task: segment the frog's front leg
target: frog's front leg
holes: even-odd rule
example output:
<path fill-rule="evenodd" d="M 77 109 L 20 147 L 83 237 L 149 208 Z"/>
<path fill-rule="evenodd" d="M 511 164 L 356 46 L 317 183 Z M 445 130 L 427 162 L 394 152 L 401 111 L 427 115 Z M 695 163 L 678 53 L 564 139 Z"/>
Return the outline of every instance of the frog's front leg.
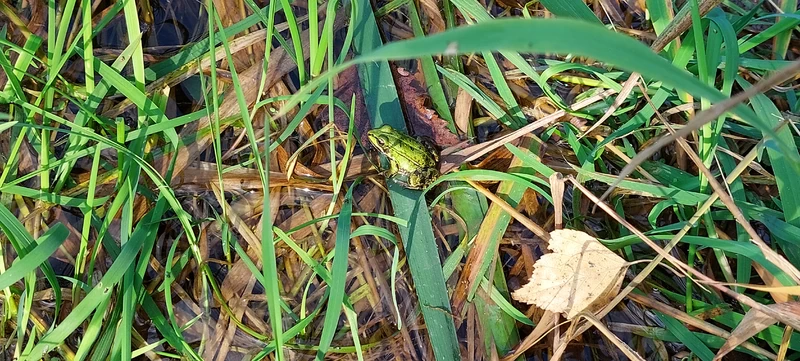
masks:
<path fill-rule="evenodd" d="M 412 175 L 406 175 L 408 176 L 400 175 L 396 175 L 396 176 L 392 178 L 392 181 L 404 188 L 413 189 L 419 189 L 415 187 L 414 188 L 413 183 L 410 182 Z"/>
<path fill-rule="evenodd" d="M 386 172 L 386 176 L 391 176 L 396 174 L 398 173 L 400 169 L 397 162 L 391 159 L 388 159 L 389 167 L 389 168 Z"/>

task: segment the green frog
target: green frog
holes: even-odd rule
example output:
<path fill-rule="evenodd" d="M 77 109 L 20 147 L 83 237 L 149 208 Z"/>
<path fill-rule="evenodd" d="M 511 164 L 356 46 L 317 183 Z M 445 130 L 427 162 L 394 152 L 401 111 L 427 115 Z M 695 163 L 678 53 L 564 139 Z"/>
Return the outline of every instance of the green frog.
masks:
<path fill-rule="evenodd" d="M 389 164 L 389 169 L 385 171 L 386 175 L 404 187 L 411 189 L 425 189 L 439 177 L 439 152 L 435 145 L 428 139 L 419 137 L 415 138 L 400 132 L 388 125 L 384 125 L 378 128 L 370 130 L 367 134 L 369 140 L 378 150 L 388 158 Z"/>

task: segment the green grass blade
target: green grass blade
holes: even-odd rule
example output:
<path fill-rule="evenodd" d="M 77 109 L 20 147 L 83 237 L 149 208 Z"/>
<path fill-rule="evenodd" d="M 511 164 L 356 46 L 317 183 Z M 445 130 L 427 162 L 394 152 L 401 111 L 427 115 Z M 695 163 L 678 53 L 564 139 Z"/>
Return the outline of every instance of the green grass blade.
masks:
<path fill-rule="evenodd" d="M 800 17 L 785 17 L 773 25 L 766 29 L 758 32 L 757 34 L 743 42 L 739 46 L 739 52 L 744 53 L 751 49 L 768 40 L 773 38 L 778 35 L 797 26 L 800 22 Z M 800 15 L 800 10 L 798 10 L 790 14 Z"/>
<path fill-rule="evenodd" d="M 658 311 L 652 311 L 657 314 L 660 320 L 666 325 L 666 329 L 671 333 L 687 347 L 691 350 L 694 355 L 705 361 L 712 361 L 714 358 L 714 353 L 698 338 L 691 332 L 679 321 Z"/>
<path fill-rule="evenodd" d="M 293 46 L 293 53 L 295 61 L 298 66 L 297 68 L 301 85 L 307 83 L 306 74 L 305 59 L 303 55 L 303 48 L 300 36 L 301 32 L 294 13 L 288 0 L 279 0 L 285 17 L 288 24 Z"/>
<path fill-rule="evenodd" d="M 767 154 L 772 165 L 784 215 L 786 222 L 795 226 L 800 226 L 800 185 L 797 181 L 800 177 L 800 173 L 793 167 L 783 165 L 787 162 L 791 162 L 792 153 L 786 153 L 767 146 Z M 764 119 L 769 120 L 773 122 L 773 126 L 777 126 L 781 120 L 779 116 L 780 112 L 770 99 L 764 95 L 761 94 L 751 99 L 751 104 L 756 113 Z M 798 153 L 790 127 L 784 127 L 776 133 L 778 133 L 779 140 L 792 145 L 794 155 Z M 744 88 L 748 88 L 751 85 L 741 78 L 737 78 L 738 84 Z M 800 259 L 794 259 L 793 263 L 800 268 Z"/>
<path fill-rule="evenodd" d="M 8 78 L 3 90 L 0 93 L 0 103 L 6 103 L 11 101 L 10 97 L 15 94 L 18 99 L 25 99 L 20 83 L 20 79 L 25 75 L 25 71 L 31 64 L 34 58 L 35 53 L 41 45 L 42 41 L 40 36 L 32 35 L 26 42 L 22 50 L 17 52 L 19 54 L 13 67 L 11 67 L 9 60 L 5 54 L 0 54 L 0 60 L 3 67 Z"/>
<path fill-rule="evenodd" d="M 34 250 L 36 243 L 31 236 L 20 222 L 4 205 L 0 204 L 0 228 L 9 240 L 19 257 L 25 257 Z M 43 262 L 41 265 L 41 270 L 54 292 L 56 303 L 56 310 L 58 310 L 61 303 L 61 289 L 57 280 L 53 269 L 49 262 Z"/>
<path fill-rule="evenodd" d="M 434 234 L 431 225 L 431 218 L 425 207 L 417 203 L 420 192 L 407 189 L 388 181 L 389 194 L 396 217 L 409 220 L 409 227 L 400 227 L 401 238 L 404 243 L 410 269 L 421 307 L 422 312 L 436 359 L 440 361 L 461 359 L 453 318 L 450 314 L 450 304 Z M 370 116 L 373 127 L 388 124 L 401 131 L 406 129 L 404 122 L 394 114 L 402 114 L 388 62 L 380 60 L 367 62 L 358 67 L 367 112 Z M 365 0 L 357 1 L 360 12 L 357 16 L 353 44 L 357 55 L 369 52 L 381 46 L 381 40 L 370 2 Z M 409 58 L 418 58 L 425 54 Z"/>
<path fill-rule="evenodd" d="M 81 361 L 88 357 L 89 353 L 94 345 L 96 340 L 100 336 L 103 325 L 105 313 L 110 303 L 111 297 L 109 293 L 96 309 L 83 334 L 81 342 L 75 355 L 75 361 Z"/>
<path fill-rule="evenodd" d="M 337 223 L 336 238 L 331 275 L 331 279 L 332 283 L 328 285 L 330 292 L 325 315 L 323 328 L 318 347 L 317 360 L 324 359 L 332 341 L 337 328 L 342 310 L 342 305 L 345 294 L 345 284 L 347 280 L 346 273 L 347 273 L 350 244 L 351 221 L 352 211 L 352 191 L 358 183 L 357 180 L 348 190 L 343 201 Z"/>
<path fill-rule="evenodd" d="M 723 82 L 721 90 L 723 94 L 730 95 L 737 75 L 740 59 L 738 52 L 738 44 L 734 27 L 721 9 L 715 7 L 707 16 L 722 35 L 724 46 L 725 65 L 723 69 Z M 743 255 L 737 255 L 735 278 L 737 283 L 749 283 L 752 271 L 751 261 Z M 729 185 L 731 195 L 736 202 L 746 202 L 745 187 L 740 177 Z M 716 154 L 725 173 L 731 172 L 736 166 L 734 159 L 724 152 L 717 152 Z M 717 144 L 726 149 L 730 149 L 728 142 L 721 137 L 722 129 L 725 124 L 725 118 L 718 119 L 718 126 L 715 131 L 720 137 Z M 749 242 L 750 237 L 741 225 L 736 224 L 737 240 L 741 242 Z M 726 260 L 720 259 L 720 263 Z"/>
<path fill-rule="evenodd" d="M 656 35 L 660 35 L 667 27 L 671 19 L 669 11 L 667 7 L 668 3 L 664 1 L 660 0 L 646 0 L 647 9 L 650 17 L 650 21 L 655 31 Z"/>
<path fill-rule="evenodd" d="M 541 2 L 549 11 L 558 16 L 577 19 L 597 24 L 601 24 L 600 20 L 595 15 L 583 0 L 541 0 Z"/>
<path fill-rule="evenodd" d="M 69 234 L 68 230 L 64 225 L 59 223 L 52 227 L 37 240 L 37 246 L 24 257 L 19 257 L 13 265 L 0 275 L 0 289 L 5 289 L 26 275 L 32 272 L 48 259 L 66 239 Z"/>
<path fill-rule="evenodd" d="M 278 361 L 283 359 L 283 335 L 282 315 L 280 305 L 280 290 L 279 286 L 275 252 L 272 233 L 271 217 L 267 216 L 262 219 L 262 257 L 264 278 L 269 281 L 265 286 L 269 301 L 268 306 L 273 335 L 277 344 L 276 357 Z M 248 143 L 253 154 L 258 155 L 255 159 L 256 166 L 260 174 L 269 174 L 269 161 L 263 162 L 260 155 L 252 122 L 255 113 L 249 114 L 248 107 L 239 79 L 237 71 L 232 67 L 233 59 L 226 38 L 226 32 L 221 30 L 221 39 L 230 67 L 236 98 L 246 131 Z M 261 176 L 262 189 L 269 190 L 269 177 Z M 269 194 L 265 191 L 264 202 L 264 209 L 269 209 Z M 285 12 L 289 10 L 287 17 L 292 15 L 288 2 L 282 2 Z M 215 20 L 219 29 L 224 29 L 220 20 L 217 16 Z M 270 145 L 267 136 L 266 149 L 268 159 Z M 296 46 L 300 41 L 299 37 L 292 35 Z M 302 60 L 302 53 L 297 53 L 298 57 Z M 303 62 L 299 62 L 299 67 L 303 66 Z"/>
<path fill-rule="evenodd" d="M 793 32 L 793 30 L 788 30 L 777 34 L 774 40 L 773 51 L 773 59 L 785 59 L 788 48 Z M 781 13 L 791 13 L 797 10 L 798 0 L 781 0 Z"/>
<path fill-rule="evenodd" d="M 14 98 L 20 100 L 25 99 L 25 94 L 21 85 L 20 78 L 14 73 L 18 73 L 11 63 L 9 58 L 2 52 L 0 52 L 0 67 L 7 76 L 7 81 L 6 86 L 9 94 L 3 96 L 0 100 L 3 100 L 4 103 L 13 101 L 9 98 Z"/>
<path fill-rule="evenodd" d="M 530 326 L 535 326 L 535 324 L 523 313 L 508 301 L 507 289 L 504 294 L 494 286 L 492 286 L 491 291 L 487 289 L 488 282 L 484 277 L 484 281 L 480 284 L 483 290 L 491 293 L 490 296 L 493 302 L 509 316 L 518 322 Z"/>
<path fill-rule="evenodd" d="M 613 64 L 625 70 L 641 73 L 644 77 L 661 81 L 666 85 L 678 88 L 695 96 L 708 98 L 713 102 L 720 102 L 728 98 L 724 94 L 700 81 L 685 71 L 679 70 L 663 58 L 653 53 L 648 47 L 629 37 L 609 31 L 603 27 L 569 19 L 505 19 L 485 22 L 444 32 L 428 37 L 391 43 L 334 68 L 324 75 L 311 82 L 293 97 L 276 115 L 282 115 L 297 103 L 301 97 L 330 79 L 348 66 L 378 61 L 416 58 L 427 54 L 460 53 L 506 50 L 535 53 L 556 52 L 585 56 Z M 790 145 L 779 139 L 772 129 L 770 122 L 757 116 L 742 103 L 732 108 L 732 112 L 776 141 L 774 145 L 790 157 L 792 167 L 800 168 L 800 158 Z M 537 38 L 523 38 L 515 35 L 521 32 L 538 34 Z M 380 106 L 367 99 L 367 109 L 373 112 Z"/>
<path fill-rule="evenodd" d="M 40 360 L 44 355 L 66 339 L 74 330 L 81 326 L 84 320 L 105 300 L 107 296 L 122 278 L 125 273 L 133 263 L 147 237 L 155 237 L 161 215 L 156 213 L 157 208 L 153 209 L 139 222 L 128 243 L 125 244 L 119 256 L 94 288 L 69 314 L 57 327 L 44 335 L 30 352 L 23 356 L 22 360 Z"/>
<path fill-rule="evenodd" d="M 75 115 L 73 122 L 81 126 L 86 126 L 89 120 L 99 121 L 95 112 L 101 101 L 112 88 L 107 79 L 103 78 L 99 84 L 93 90 L 85 102 L 78 105 L 84 110 Z M 137 42 L 126 47 L 117 59 L 111 64 L 111 68 L 119 73 L 125 66 L 137 47 L 135 45 Z M 70 133 L 68 140 L 68 146 L 65 152 L 65 158 L 85 147 L 88 140 Z M 56 192 L 60 191 L 66 182 L 74 162 L 63 163 L 56 174 L 56 184 L 54 188 Z M 94 72 L 95 64 L 100 61 L 93 57 L 88 58 L 84 58 L 84 63 L 92 63 L 91 68 Z"/>
<path fill-rule="evenodd" d="M 505 19 L 486 22 L 464 27 L 427 37 L 391 43 L 354 60 L 360 63 L 385 59 L 394 60 L 413 58 L 427 54 L 448 53 L 470 53 L 493 50 L 510 50 L 535 53 L 553 52 L 587 56 L 615 65 L 625 70 L 637 72 L 648 78 L 659 80 L 668 85 L 687 92 L 696 97 L 706 98 L 713 102 L 719 102 L 728 99 L 725 95 L 700 81 L 690 74 L 677 69 L 665 59 L 653 53 L 648 47 L 629 37 L 609 31 L 599 26 L 569 19 Z M 777 140 L 778 147 L 788 155 L 795 167 L 800 167 L 800 158 L 792 146 L 779 138 L 772 129 L 772 123 L 756 115 L 741 103 L 733 108 L 732 112 L 763 132 L 767 136 Z M 521 38 L 515 35 L 521 32 L 539 34 L 535 39 Z"/>
<path fill-rule="evenodd" d="M 503 273 L 501 262 L 493 262 L 494 266 L 494 285 L 490 285 L 492 291 L 488 291 L 489 297 L 476 297 L 474 301 L 480 322 L 485 330 L 484 335 L 491 335 L 492 343 L 486 343 L 486 350 L 487 354 L 492 354 L 496 352 L 499 354 L 508 354 L 520 342 L 520 338 L 515 319 L 510 315 L 513 313 L 526 319 L 520 311 L 514 312 L 507 311 L 507 306 L 511 305 L 505 300 L 510 297 Z M 486 278 L 482 277 L 482 281 L 474 282 L 483 285 L 482 290 L 487 291 L 486 288 L 489 282 Z"/>
<path fill-rule="evenodd" d="M 0 192 L 19 195 L 25 197 L 44 201 L 50 203 L 70 207 L 81 208 L 87 206 L 87 199 L 64 196 L 53 193 L 45 193 L 29 188 L 9 184 L 0 187 Z M 101 197 L 93 200 L 90 204 L 91 207 L 96 207 L 101 205 L 107 201 L 110 197 Z"/>
<path fill-rule="evenodd" d="M 505 57 L 524 74 L 536 83 L 540 87 L 547 97 L 551 99 L 559 108 L 564 109 L 569 108 L 563 100 L 546 82 L 541 79 L 538 74 L 524 58 L 517 52 L 512 50 L 498 49 L 501 54 Z M 492 17 L 487 12 L 485 8 L 476 0 L 453 0 L 453 4 L 461 11 L 473 18 L 479 23 L 488 21 L 492 21 Z M 450 57 L 455 62 L 456 57 L 452 56 Z M 456 63 L 460 66 L 460 62 Z"/>
<path fill-rule="evenodd" d="M 424 204 L 416 201 L 422 196 L 419 192 L 407 189 L 393 182 L 389 182 L 388 186 L 392 203 L 396 216 L 408 219 L 409 223 L 408 227 L 400 227 L 400 233 L 426 325 L 433 349 L 437 360 L 459 360 L 460 356 L 453 320 L 450 311 L 451 307 L 436 243 L 431 224 L 431 218 Z"/>
<path fill-rule="evenodd" d="M 457 130 L 451 112 L 450 107 L 443 88 L 434 62 L 431 56 L 425 56 L 420 58 L 425 84 L 431 97 L 432 104 L 440 117 L 448 122 L 448 127 L 453 134 L 457 134 Z M 419 16 L 416 3 L 410 3 L 408 6 L 409 18 L 414 34 L 418 37 L 425 36 Z"/>
<path fill-rule="evenodd" d="M 510 116 L 510 127 L 513 129 L 517 129 L 527 124 L 525 117 L 522 113 L 520 108 L 511 90 L 506 82 L 503 72 L 496 60 L 494 56 L 491 52 L 484 52 L 483 55 L 484 60 L 498 93 L 505 103 L 506 111 Z"/>
<path fill-rule="evenodd" d="M 520 124 L 519 120 L 508 115 L 505 110 L 479 88 L 465 75 L 450 69 L 446 69 L 438 65 L 436 67 L 443 76 L 464 90 L 490 113 L 495 118 L 507 126 L 514 128 L 518 128 Z"/>

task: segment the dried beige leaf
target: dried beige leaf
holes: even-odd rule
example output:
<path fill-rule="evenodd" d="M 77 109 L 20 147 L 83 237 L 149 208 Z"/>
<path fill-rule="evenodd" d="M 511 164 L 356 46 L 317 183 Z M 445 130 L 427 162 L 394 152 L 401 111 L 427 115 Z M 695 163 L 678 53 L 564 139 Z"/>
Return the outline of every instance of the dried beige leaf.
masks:
<path fill-rule="evenodd" d="M 462 88 L 458 89 L 453 117 L 456 125 L 462 134 L 467 134 L 467 131 L 470 126 L 473 100 L 472 96 Z"/>
<path fill-rule="evenodd" d="M 571 319 L 585 310 L 593 311 L 596 306 L 601 306 L 619 292 L 626 261 L 608 249 L 593 237 L 583 232 L 565 229 L 551 232 L 551 238 L 548 248 L 553 252 L 542 257 L 535 264 L 529 283 L 516 291 L 512 295 L 516 300 L 537 306 L 548 311 L 564 313 L 567 319 Z"/>
<path fill-rule="evenodd" d="M 422 0 L 418 3 L 420 3 L 422 12 L 423 12 L 427 15 L 430 26 L 430 33 L 434 33 L 441 32 L 445 30 L 445 23 L 440 10 L 438 6 L 438 2 L 434 0 Z"/>

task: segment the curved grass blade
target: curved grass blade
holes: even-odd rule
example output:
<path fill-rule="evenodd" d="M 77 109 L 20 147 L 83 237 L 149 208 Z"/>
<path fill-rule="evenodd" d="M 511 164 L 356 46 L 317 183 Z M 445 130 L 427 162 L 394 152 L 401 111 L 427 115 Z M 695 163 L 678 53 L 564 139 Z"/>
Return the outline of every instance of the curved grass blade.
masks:
<path fill-rule="evenodd" d="M 20 222 L 4 205 L 0 204 L 0 229 L 8 238 L 19 257 L 25 257 L 34 250 L 36 243 L 31 236 Z M 53 289 L 56 302 L 56 311 L 60 310 L 61 300 L 61 289 L 56 277 L 53 269 L 49 262 L 42 262 L 41 269 L 50 286 Z"/>
<path fill-rule="evenodd" d="M 800 10 L 793 13 L 780 15 L 784 18 L 768 28 L 757 33 L 757 34 L 743 42 L 739 46 L 739 52 L 743 53 L 774 37 L 795 27 L 800 23 L 800 18 L 791 15 L 800 15 Z"/>
<path fill-rule="evenodd" d="M 69 234 L 68 230 L 63 224 L 59 223 L 52 227 L 37 240 L 37 245 L 33 250 L 23 257 L 18 258 L 13 265 L 0 275 L 0 290 L 8 287 L 26 275 L 32 272 L 48 259 L 66 239 Z"/>
<path fill-rule="evenodd" d="M 436 64 L 436 69 L 446 78 L 465 91 L 481 105 L 495 118 L 501 122 L 515 129 L 520 128 L 520 119 L 512 117 L 501 107 L 478 87 L 465 75 L 454 70 L 444 68 Z"/>
<path fill-rule="evenodd" d="M 628 71 L 640 73 L 645 77 L 663 82 L 667 86 L 676 88 L 700 98 L 708 98 L 713 104 L 729 99 L 718 90 L 703 83 L 687 72 L 678 69 L 669 62 L 635 39 L 610 31 L 604 27 L 570 19 L 503 19 L 482 22 L 477 24 L 459 28 L 427 37 L 407 40 L 391 43 L 333 68 L 327 73 L 311 82 L 294 96 L 275 116 L 283 115 L 296 104 L 300 98 L 351 65 L 383 61 L 415 58 L 431 54 L 473 53 L 487 51 L 511 51 L 535 53 L 566 53 L 594 58 Z M 800 167 L 800 158 L 790 145 L 778 138 L 771 126 L 771 122 L 761 118 L 742 103 L 731 108 L 731 112 L 776 141 L 774 146 L 788 155 L 791 166 Z M 375 112 L 378 106 L 367 99 L 368 111 Z M 518 33 L 537 34 L 537 37 L 519 37 Z"/>
<path fill-rule="evenodd" d="M 76 306 L 72 310 L 59 326 L 44 335 L 29 353 L 23 355 L 22 360 L 40 360 L 44 355 L 62 342 L 76 329 L 81 326 L 83 322 L 92 312 L 96 310 L 122 278 L 134 261 L 147 237 L 155 237 L 161 215 L 162 207 L 157 207 L 152 210 L 139 222 L 130 239 L 123 247 L 119 256 L 91 292 Z"/>
<path fill-rule="evenodd" d="M 657 314 L 659 319 L 665 324 L 667 330 L 679 340 L 688 348 L 692 351 L 694 355 L 705 361 L 712 361 L 714 358 L 714 354 L 702 340 L 696 337 L 693 333 L 688 330 L 685 325 L 676 319 L 666 315 L 658 311 L 652 311 Z"/>
<path fill-rule="evenodd" d="M 545 81 L 541 79 L 539 75 L 527 61 L 517 52 L 512 50 L 506 51 L 501 50 L 500 53 L 505 57 L 524 74 L 537 84 L 549 99 L 550 98 L 559 108 L 567 110 L 569 108 L 563 100 Z M 476 0 L 453 0 L 453 4 L 462 12 L 466 15 L 475 19 L 477 23 L 491 21 L 492 17 L 480 3 Z"/>

